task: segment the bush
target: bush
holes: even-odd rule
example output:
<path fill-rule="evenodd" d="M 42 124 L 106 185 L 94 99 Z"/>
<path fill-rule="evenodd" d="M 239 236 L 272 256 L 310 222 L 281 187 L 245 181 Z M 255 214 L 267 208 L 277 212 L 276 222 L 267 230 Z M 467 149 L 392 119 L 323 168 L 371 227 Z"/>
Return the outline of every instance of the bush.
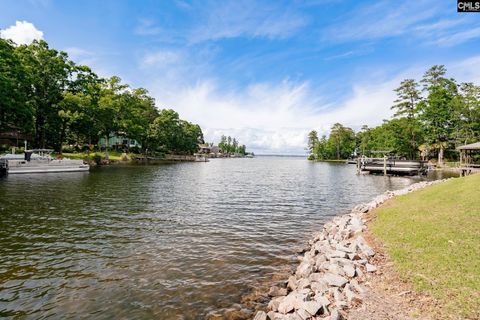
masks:
<path fill-rule="evenodd" d="M 315 156 L 312 154 L 310 154 L 307 159 L 310 160 L 315 160 Z"/>
<path fill-rule="evenodd" d="M 94 154 L 92 158 L 94 162 L 98 165 L 102 163 L 102 157 L 101 155 L 96 153 L 97 154 Z"/>
<path fill-rule="evenodd" d="M 137 147 L 139 146 L 136 146 L 129 148 L 129 152 L 139 154 L 141 153 L 141 148 Z"/>
<path fill-rule="evenodd" d="M 76 152 L 75 147 L 71 145 L 66 145 L 62 146 L 62 152 L 65 153 L 72 153 Z"/>

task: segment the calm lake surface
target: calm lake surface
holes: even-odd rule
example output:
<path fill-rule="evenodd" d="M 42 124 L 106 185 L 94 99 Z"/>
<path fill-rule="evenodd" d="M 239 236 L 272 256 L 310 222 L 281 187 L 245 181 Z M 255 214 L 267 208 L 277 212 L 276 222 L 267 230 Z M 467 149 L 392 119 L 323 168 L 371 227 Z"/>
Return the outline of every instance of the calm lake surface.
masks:
<path fill-rule="evenodd" d="M 152 166 L 118 166 L 92 169 L 90 173 L 31 175 L 12 175 L 0 181 L 0 317 L 43 319 L 91 318 L 100 319 L 203 319 L 208 312 L 231 306 L 261 283 L 269 281 L 276 272 L 295 263 L 295 248 L 301 245 L 332 216 L 345 212 L 355 205 L 385 191 L 404 187 L 416 181 L 409 178 L 357 175 L 353 165 L 308 162 L 302 158 L 284 157 L 258 157 L 254 159 L 214 159 L 207 163 L 186 163 Z"/>

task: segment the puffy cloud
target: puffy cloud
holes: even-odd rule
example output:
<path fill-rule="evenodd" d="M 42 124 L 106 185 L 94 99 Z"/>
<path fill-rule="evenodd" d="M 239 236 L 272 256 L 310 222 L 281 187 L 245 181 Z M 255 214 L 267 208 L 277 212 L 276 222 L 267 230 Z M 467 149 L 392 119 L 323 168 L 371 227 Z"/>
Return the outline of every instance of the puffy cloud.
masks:
<path fill-rule="evenodd" d="M 43 32 L 37 29 L 32 23 L 25 21 L 16 21 L 15 25 L 9 27 L 3 30 L 0 30 L 0 36 L 5 39 L 10 39 L 19 45 L 24 44 L 30 44 L 34 40 L 43 39 Z"/>
<path fill-rule="evenodd" d="M 206 140 L 217 142 L 222 134 L 235 136 L 252 150 L 264 153 L 283 153 L 302 154 L 306 145 L 307 133 L 314 128 L 321 134 L 326 134 L 334 123 L 340 122 L 358 129 L 363 124 L 376 125 L 392 115 L 390 106 L 394 98 L 393 88 L 401 81 L 399 76 L 387 81 L 378 81 L 369 85 L 363 84 L 355 86 L 351 95 L 338 105 L 333 106 L 323 99 L 315 95 L 308 82 L 297 83 L 286 80 L 280 83 L 256 83 L 241 89 L 227 91 L 215 80 L 204 80 L 185 86 L 162 82 L 153 83 L 152 91 L 157 100 L 157 105 L 161 107 L 172 107 L 178 111 L 182 117 L 200 124 L 204 130 Z"/>

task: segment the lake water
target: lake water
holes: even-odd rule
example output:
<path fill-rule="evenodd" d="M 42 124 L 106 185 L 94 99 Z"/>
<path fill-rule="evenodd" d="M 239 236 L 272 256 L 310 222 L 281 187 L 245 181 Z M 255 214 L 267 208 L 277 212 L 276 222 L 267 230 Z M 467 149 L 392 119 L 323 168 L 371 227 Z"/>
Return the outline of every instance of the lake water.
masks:
<path fill-rule="evenodd" d="M 332 216 L 345 212 L 355 205 L 385 191 L 404 187 L 416 181 L 409 178 L 357 175 L 353 165 L 308 162 L 302 158 L 284 157 L 258 157 L 253 159 L 214 159 L 207 163 L 183 163 L 153 166 L 117 166 L 92 169 L 90 173 L 34 175 L 12 175 L 0 181 L 0 317 L 28 318 L 163 319 L 203 319 L 207 313 L 241 303 L 252 290 L 272 280 L 276 274 L 295 265 L 295 248 L 300 246 Z"/>

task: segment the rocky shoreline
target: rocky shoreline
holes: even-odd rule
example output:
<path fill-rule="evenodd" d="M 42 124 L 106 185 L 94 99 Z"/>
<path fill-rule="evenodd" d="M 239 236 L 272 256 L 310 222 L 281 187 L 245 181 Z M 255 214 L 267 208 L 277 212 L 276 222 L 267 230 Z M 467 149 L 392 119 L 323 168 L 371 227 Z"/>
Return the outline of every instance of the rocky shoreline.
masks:
<path fill-rule="evenodd" d="M 376 208 L 386 201 L 396 196 L 403 195 L 448 180 L 425 181 L 413 184 L 406 188 L 394 191 L 388 191 L 367 203 L 357 205 L 350 213 L 336 217 L 331 221 L 325 224 L 322 231 L 314 236 L 309 242 L 294 274 L 290 276 L 283 286 L 272 286 L 268 293 L 271 299 L 268 304 L 267 311 L 258 311 L 253 320 L 304 320 L 311 319 L 334 320 L 347 319 L 350 311 L 361 304 L 366 293 L 365 283 L 367 274 L 373 274 L 378 270 L 373 261 L 375 251 L 369 246 L 364 238 L 363 233 L 367 228 L 365 218 L 366 213 Z"/>

